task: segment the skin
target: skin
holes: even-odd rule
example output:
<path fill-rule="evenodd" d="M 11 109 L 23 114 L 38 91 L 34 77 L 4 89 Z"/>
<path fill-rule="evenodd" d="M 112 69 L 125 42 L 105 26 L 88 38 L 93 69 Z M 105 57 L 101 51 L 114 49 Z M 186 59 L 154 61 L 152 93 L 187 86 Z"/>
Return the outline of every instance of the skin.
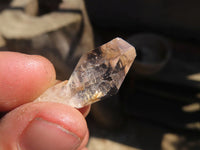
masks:
<path fill-rule="evenodd" d="M 36 150 L 52 149 L 61 150 L 65 149 L 87 150 L 85 147 L 88 141 L 89 134 L 86 122 L 84 117 L 89 113 L 90 106 L 88 106 L 78 110 L 67 105 L 49 102 L 31 102 L 44 92 L 48 88 L 57 83 L 56 79 L 55 70 L 52 64 L 46 58 L 35 55 L 29 55 L 13 52 L 0 52 L 0 112 L 8 112 L 0 121 L 0 149 L 5 150 Z"/>

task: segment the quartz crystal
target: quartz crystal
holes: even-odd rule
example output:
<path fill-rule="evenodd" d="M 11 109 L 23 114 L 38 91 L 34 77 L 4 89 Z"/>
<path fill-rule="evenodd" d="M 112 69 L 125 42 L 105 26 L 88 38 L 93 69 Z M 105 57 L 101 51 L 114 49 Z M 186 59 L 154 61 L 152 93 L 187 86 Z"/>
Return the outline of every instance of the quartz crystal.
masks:
<path fill-rule="evenodd" d="M 111 41 L 83 55 L 80 59 L 77 65 L 68 81 L 64 81 L 50 88 L 45 92 L 40 97 L 35 100 L 38 101 L 50 101 L 63 103 L 77 108 L 80 108 L 97 101 L 104 97 L 116 94 L 120 87 L 132 63 L 136 56 L 135 48 L 124 40 L 120 38 L 116 38 Z"/>

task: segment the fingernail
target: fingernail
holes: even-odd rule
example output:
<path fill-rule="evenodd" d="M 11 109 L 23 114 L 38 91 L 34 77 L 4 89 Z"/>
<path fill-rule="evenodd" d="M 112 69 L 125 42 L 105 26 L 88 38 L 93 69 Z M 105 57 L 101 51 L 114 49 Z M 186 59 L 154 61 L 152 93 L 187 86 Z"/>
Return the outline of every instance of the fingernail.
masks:
<path fill-rule="evenodd" d="M 54 123 L 49 122 L 41 118 L 36 118 L 31 122 L 21 135 L 19 143 L 20 150 L 75 150 L 81 143 L 81 141 L 79 137 L 73 133 Z"/>

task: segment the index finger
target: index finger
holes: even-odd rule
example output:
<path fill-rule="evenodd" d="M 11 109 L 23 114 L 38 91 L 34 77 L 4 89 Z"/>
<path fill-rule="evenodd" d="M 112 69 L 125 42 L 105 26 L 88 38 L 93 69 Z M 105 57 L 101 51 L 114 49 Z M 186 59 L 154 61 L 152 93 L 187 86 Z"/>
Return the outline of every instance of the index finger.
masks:
<path fill-rule="evenodd" d="M 28 55 L 15 52 L 0 52 L 0 111 L 7 111 L 25 103 L 33 101 L 36 98 L 48 88 L 54 84 L 56 79 L 55 70 L 53 66 L 50 61 L 43 57 L 35 55 Z"/>

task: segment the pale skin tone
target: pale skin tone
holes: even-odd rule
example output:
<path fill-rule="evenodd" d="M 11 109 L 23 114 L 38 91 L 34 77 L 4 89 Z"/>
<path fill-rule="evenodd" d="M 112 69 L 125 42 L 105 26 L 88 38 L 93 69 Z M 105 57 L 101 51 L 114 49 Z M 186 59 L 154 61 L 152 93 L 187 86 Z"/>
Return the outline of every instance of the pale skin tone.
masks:
<path fill-rule="evenodd" d="M 0 121 L 0 149 L 3 150 L 72 150 L 87 150 L 86 147 L 89 135 L 85 117 L 89 112 L 90 106 L 88 106 L 78 110 L 67 105 L 49 102 L 31 102 L 44 92 L 48 88 L 56 84 L 57 83 L 55 71 L 54 67 L 46 58 L 35 55 L 28 55 L 12 52 L 0 52 L 0 112 L 8 112 Z"/>

